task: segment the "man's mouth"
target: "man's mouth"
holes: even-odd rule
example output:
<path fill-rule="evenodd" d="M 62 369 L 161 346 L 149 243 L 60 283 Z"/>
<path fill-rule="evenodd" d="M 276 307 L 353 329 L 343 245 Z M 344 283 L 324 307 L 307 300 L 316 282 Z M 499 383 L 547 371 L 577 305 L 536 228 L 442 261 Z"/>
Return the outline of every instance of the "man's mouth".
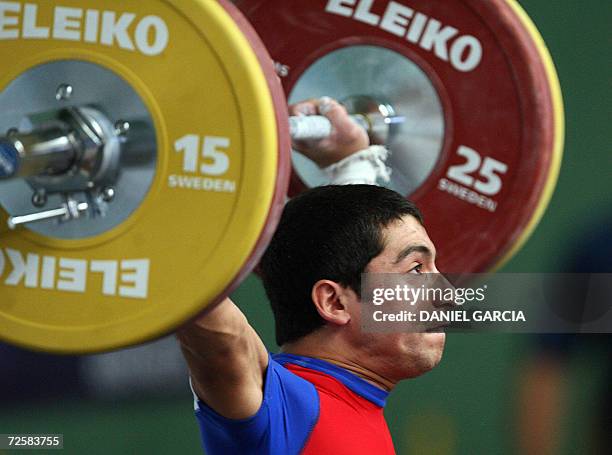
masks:
<path fill-rule="evenodd" d="M 429 328 L 425 330 L 425 333 L 444 333 L 446 328 L 447 328 L 452 325 L 450 322 L 441 322 L 441 323 L 435 326 Z"/>
<path fill-rule="evenodd" d="M 445 328 L 450 324 L 446 324 L 444 325 L 438 326 L 431 328 L 425 330 L 425 333 L 443 333 L 445 332 Z"/>

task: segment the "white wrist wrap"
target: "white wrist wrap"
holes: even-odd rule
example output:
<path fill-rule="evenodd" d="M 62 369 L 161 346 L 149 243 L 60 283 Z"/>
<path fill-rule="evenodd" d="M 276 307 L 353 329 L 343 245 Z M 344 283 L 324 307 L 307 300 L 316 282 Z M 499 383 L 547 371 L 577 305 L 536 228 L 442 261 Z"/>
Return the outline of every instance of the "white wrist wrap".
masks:
<path fill-rule="evenodd" d="M 376 185 L 379 180 L 386 183 L 390 181 L 391 169 L 386 166 L 386 161 L 389 155 L 389 151 L 385 147 L 378 145 L 373 145 L 366 149 L 355 153 L 334 164 L 323 169 L 328 178 L 330 184 L 338 185 L 355 184 L 367 184 Z"/>

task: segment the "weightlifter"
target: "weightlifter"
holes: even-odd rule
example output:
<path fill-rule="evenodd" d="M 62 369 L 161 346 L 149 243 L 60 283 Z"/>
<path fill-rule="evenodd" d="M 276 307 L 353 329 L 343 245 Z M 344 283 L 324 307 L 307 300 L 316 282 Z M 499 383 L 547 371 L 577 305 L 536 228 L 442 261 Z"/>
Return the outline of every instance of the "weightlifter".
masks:
<path fill-rule="evenodd" d="M 326 98 L 291 106 L 291 115 L 321 114 L 328 117 L 334 127 L 330 138 L 314 143 L 296 143 L 295 147 L 325 170 L 334 186 L 319 187 L 305 192 L 288 202 L 275 235 L 261 262 L 262 279 L 274 313 L 279 354 L 270 354 L 239 308 L 228 298 L 179 331 L 178 338 L 189 366 L 204 450 L 209 454 L 393 454 L 395 449 L 382 413 L 388 394 L 401 380 L 421 375 L 435 367 L 441 359 L 445 341 L 444 332 L 372 334 L 362 331 L 360 320 L 360 282 L 362 272 L 436 273 L 436 250 L 425 229 L 418 209 L 401 195 L 373 184 L 388 177 L 384 147 L 371 146 L 364 130 L 353 123 L 344 108 L 334 101 Z"/>

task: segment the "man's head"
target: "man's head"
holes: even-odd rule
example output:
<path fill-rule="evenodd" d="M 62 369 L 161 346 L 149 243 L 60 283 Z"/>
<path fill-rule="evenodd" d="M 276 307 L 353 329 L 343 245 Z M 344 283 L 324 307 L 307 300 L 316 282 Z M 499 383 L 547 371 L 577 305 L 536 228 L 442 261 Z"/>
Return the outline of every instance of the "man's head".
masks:
<path fill-rule="evenodd" d="M 368 354 L 392 357 L 406 351 L 410 354 L 415 370 L 403 371 L 404 376 L 418 375 L 436 365 L 440 358 L 444 342 L 444 334 L 368 334 L 361 331 L 359 298 L 362 272 L 386 273 L 435 272 L 435 249 L 422 224 L 423 220 L 416 206 L 397 193 L 381 187 L 366 185 L 345 185 L 314 188 L 294 198 L 287 204 L 274 237 L 261 262 L 262 278 L 275 315 L 277 344 L 282 345 L 295 342 L 314 333 L 327 333 L 336 340 L 341 333 L 342 342 Z"/>

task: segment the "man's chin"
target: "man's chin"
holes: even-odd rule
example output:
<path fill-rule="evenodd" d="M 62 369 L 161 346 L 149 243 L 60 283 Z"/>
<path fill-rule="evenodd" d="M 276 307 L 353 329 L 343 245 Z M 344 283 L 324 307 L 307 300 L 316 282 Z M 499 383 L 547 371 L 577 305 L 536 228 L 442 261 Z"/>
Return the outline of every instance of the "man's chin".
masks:
<path fill-rule="evenodd" d="M 438 332 L 432 333 L 422 333 L 422 339 L 421 352 L 417 359 L 413 357 L 409 361 L 410 365 L 404 376 L 407 379 L 420 376 L 434 369 L 441 361 L 444 349 L 446 334 L 442 331 Z"/>

